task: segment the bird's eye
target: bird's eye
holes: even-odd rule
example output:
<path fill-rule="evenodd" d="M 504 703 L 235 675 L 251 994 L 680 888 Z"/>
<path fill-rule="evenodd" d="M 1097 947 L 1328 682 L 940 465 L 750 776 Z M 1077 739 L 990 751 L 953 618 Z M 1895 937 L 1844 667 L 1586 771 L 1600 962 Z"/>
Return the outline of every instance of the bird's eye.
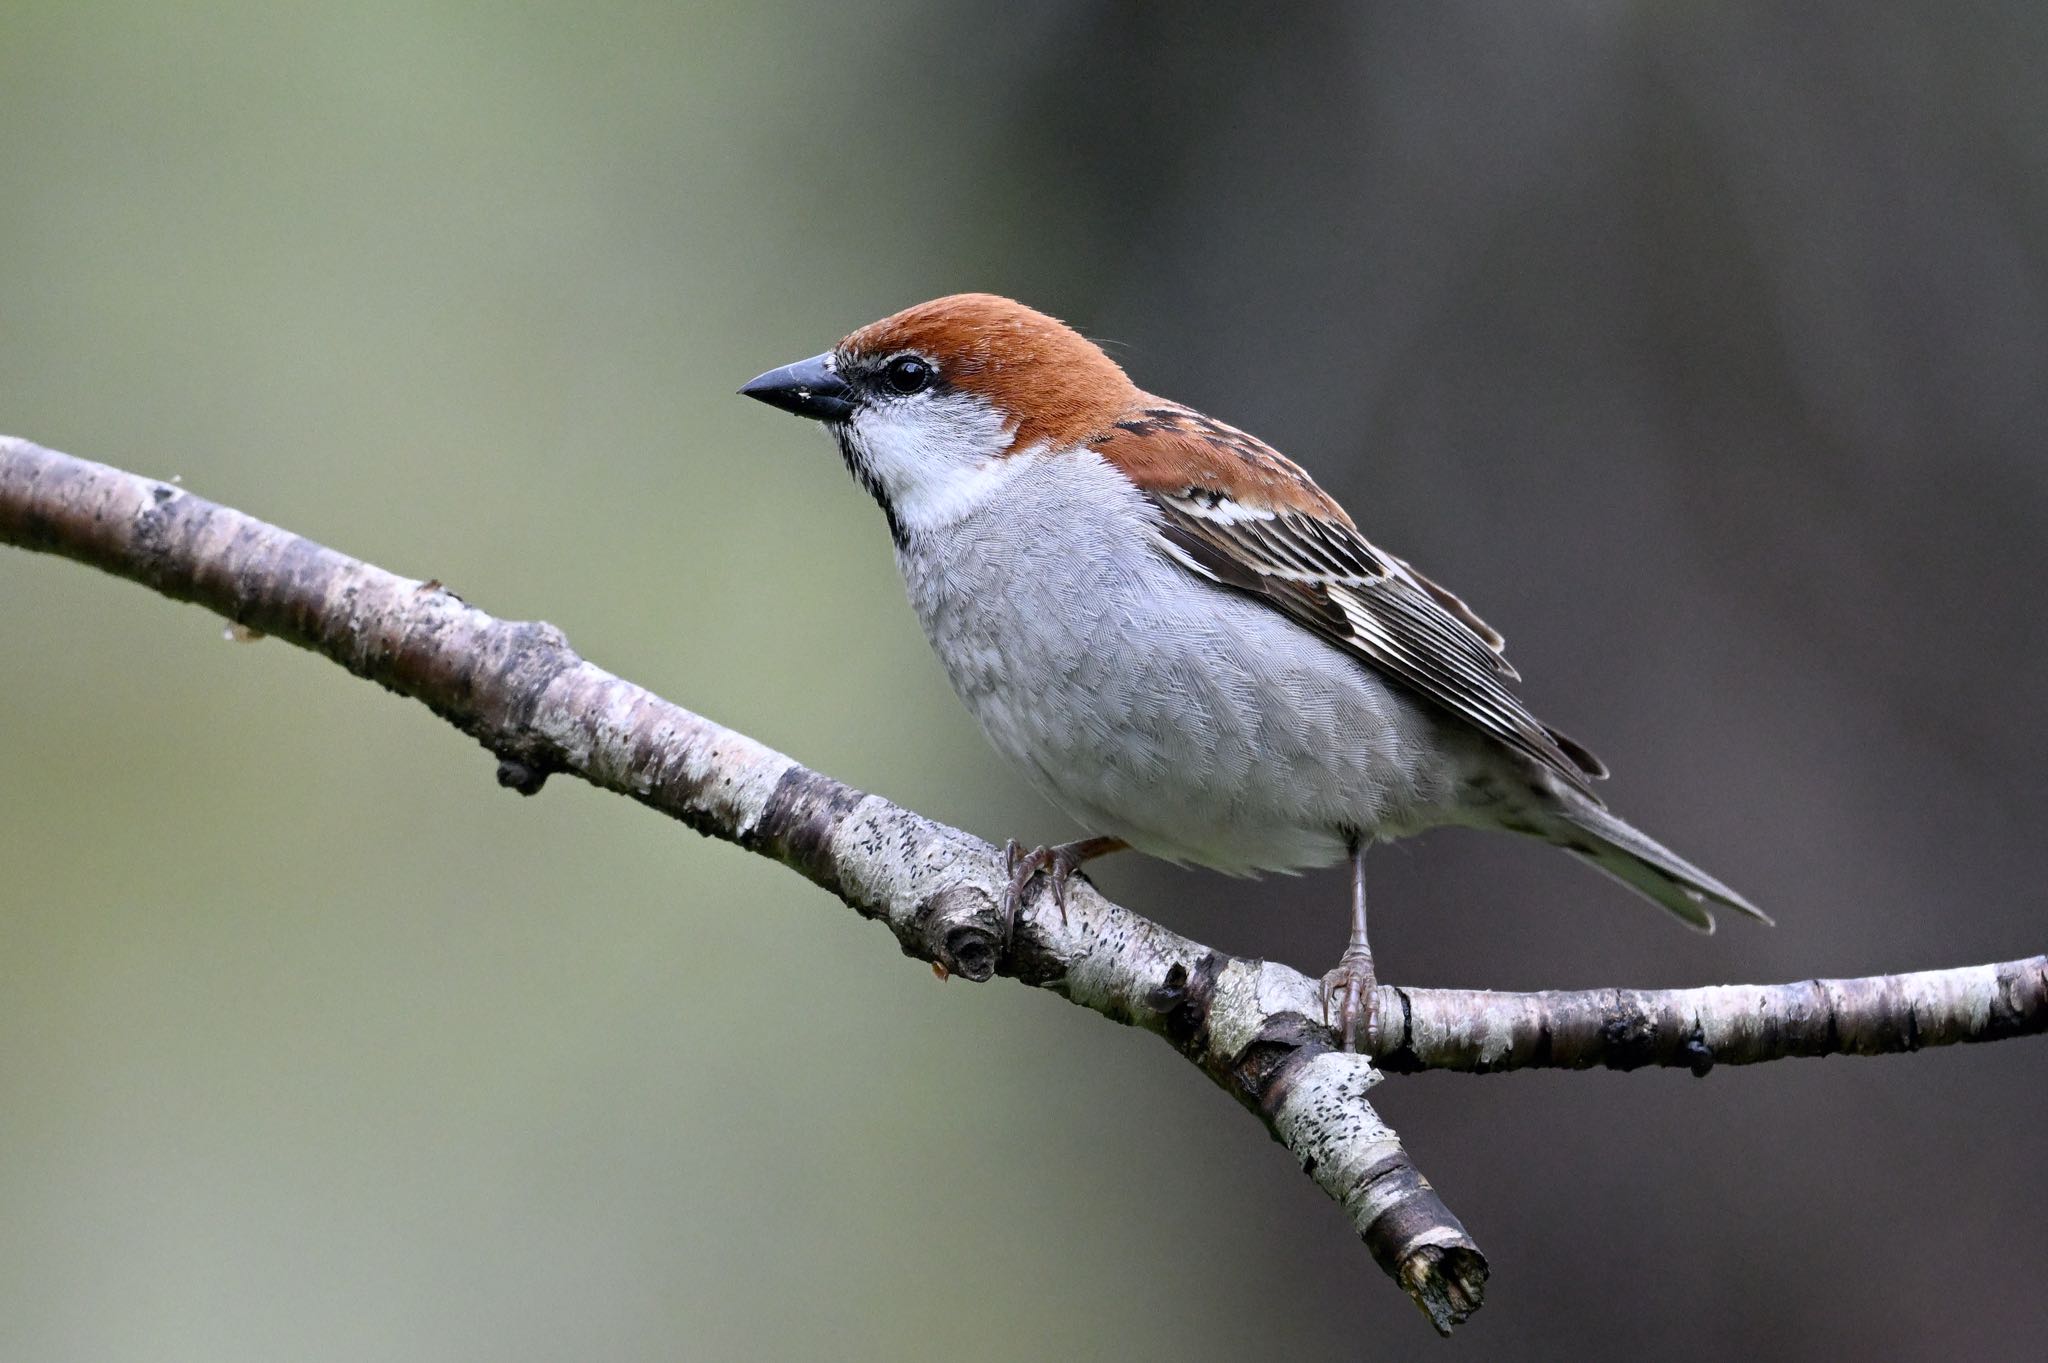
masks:
<path fill-rule="evenodd" d="M 931 386 L 936 377 L 934 368 L 928 361 L 913 355 L 904 355 L 891 360 L 884 369 L 883 376 L 889 388 L 896 394 L 907 396 L 922 392 Z"/>

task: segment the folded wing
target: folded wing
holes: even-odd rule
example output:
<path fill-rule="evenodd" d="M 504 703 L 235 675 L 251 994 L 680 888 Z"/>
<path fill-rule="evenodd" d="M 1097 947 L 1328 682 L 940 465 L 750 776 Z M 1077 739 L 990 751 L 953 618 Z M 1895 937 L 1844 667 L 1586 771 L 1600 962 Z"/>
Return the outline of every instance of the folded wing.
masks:
<path fill-rule="evenodd" d="M 1166 552 L 1191 572 L 1272 606 L 1414 692 L 1540 764 L 1590 797 L 1588 782 L 1607 775 L 1598 758 L 1532 716 L 1506 684 L 1518 676 L 1504 656 L 1502 638 L 1452 593 L 1367 541 L 1339 506 L 1296 466 L 1255 438 L 1191 410 L 1160 403 L 1118 424 L 1093 446 L 1132 478 L 1159 510 L 1159 537 Z"/>

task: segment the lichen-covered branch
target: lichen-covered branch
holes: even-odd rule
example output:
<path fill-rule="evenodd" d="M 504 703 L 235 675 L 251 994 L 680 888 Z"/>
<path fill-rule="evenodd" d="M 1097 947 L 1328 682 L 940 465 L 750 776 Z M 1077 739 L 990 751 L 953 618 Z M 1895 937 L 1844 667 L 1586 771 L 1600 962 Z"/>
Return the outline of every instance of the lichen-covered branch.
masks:
<path fill-rule="evenodd" d="M 1402 1072 L 1433 1068 L 1485 1072 L 1530 1068 L 1597 1068 L 1682 1067 L 1704 1076 L 1715 1065 L 1740 1065 L 1800 1056 L 1889 1054 L 1954 1044 L 1991 1041 L 2048 1031 L 2048 954 L 2000 963 L 1886 976 L 1666 990 L 1611 989 L 1525 993 L 1383 987 L 1377 993 L 1370 1049 L 1383 1069 Z"/>
<path fill-rule="evenodd" d="M 1481 1304 L 1486 1260 L 1364 1098 L 1379 1075 L 1365 1058 L 1336 1051 L 1316 983 L 1283 966 L 1220 955 L 1113 904 L 1076 881 L 1063 914 L 1035 896 L 1006 943 L 994 911 L 1005 880 L 1002 854 L 985 842 L 838 782 L 586 662 L 552 625 L 503 621 L 468 605 L 436 583 L 404 579 L 174 486 L 0 436 L 0 542 L 70 557 L 324 655 L 356 674 L 425 704 L 499 757 L 499 781 L 530 795 L 554 772 L 574 775 L 790 866 L 892 931 L 906 953 L 975 981 L 1004 972 L 1125 1023 L 1159 1033 L 1249 1108 L 1348 1214 L 1375 1258 L 1446 1333 Z"/>

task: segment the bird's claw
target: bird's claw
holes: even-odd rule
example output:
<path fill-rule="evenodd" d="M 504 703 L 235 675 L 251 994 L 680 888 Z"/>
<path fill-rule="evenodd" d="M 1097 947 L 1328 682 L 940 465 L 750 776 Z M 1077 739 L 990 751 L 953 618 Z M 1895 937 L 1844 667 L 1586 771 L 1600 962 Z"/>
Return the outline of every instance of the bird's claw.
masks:
<path fill-rule="evenodd" d="M 1343 1050 L 1348 1053 L 1357 1051 L 1360 1036 L 1369 1038 L 1376 982 L 1372 958 L 1369 952 L 1347 950 L 1336 967 L 1323 977 L 1326 1015 L 1341 1037 Z"/>
<path fill-rule="evenodd" d="M 1032 881 L 1042 874 L 1047 877 L 1054 904 L 1059 911 L 1062 925 L 1067 921 L 1067 891 L 1069 882 L 1081 862 L 1065 845 L 1037 847 L 1027 852 L 1015 838 L 1007 840 L 1005 848 L 1005 868 L 1009 879 L 999 911 L 1005 943 L 1011 939 L 1016 919 Z"/>

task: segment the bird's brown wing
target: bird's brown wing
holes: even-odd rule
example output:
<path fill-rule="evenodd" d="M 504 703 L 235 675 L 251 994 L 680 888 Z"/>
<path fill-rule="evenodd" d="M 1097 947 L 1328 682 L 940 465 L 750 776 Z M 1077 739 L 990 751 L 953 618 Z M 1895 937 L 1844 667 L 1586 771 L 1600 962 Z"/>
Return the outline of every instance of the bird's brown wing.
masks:
<path fill-rule="evenodd" d="M 1135 481 L 1159 512 L 1159 538 L 1167 554 L 1195 574 L 1267 603 L 1409 689 L 1553 772 L 1590 797 L 1588 782 L 1607 775 L 1597 757 L 1532 716 L 1506 684 L 1517 676 L 1504 656 L 1502 638 L 1456 596 L 1365 539 L 1338 505 L 1295 465 L 1250 436 L 1183 408 L 1160 405 L 1120 424 L 1094 447 Z"/>

